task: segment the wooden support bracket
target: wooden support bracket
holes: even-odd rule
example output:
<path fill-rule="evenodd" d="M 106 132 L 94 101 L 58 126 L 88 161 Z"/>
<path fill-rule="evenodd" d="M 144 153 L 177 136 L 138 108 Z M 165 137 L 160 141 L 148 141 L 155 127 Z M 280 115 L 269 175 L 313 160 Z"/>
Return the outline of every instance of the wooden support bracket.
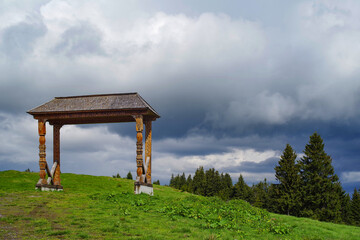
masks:
<path fill-rule="evenodd" d="M 54 163 L 50 171 L 49 170 L 48 166 L 46 163 L 46 168 L 48 176 L 47 184 L 49 185 L 51 185 L 49 184 L 54 185 L 54 176 L 56 169 L 58 166 L 57 162 L 54 162 Z"/>

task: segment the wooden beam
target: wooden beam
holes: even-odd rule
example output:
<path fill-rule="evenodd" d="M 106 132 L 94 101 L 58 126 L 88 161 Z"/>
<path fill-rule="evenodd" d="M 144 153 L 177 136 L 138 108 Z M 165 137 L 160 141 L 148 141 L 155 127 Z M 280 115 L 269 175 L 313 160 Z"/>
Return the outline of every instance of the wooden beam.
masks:
<path fill-rule="evenodd" d="M 142 135 L 143 129 L 143 119 L 142 115 L 136 115 L 134 117 L 136 121 L 137 141 L 136 146 L 137 144 L 137 153 L 136 157 L 137 167 L 137 174 L 136 181 L 142 183 L 144 182 L 143 176 L 142 176 L 144 172 L 143 163 L 143 133 Z"/>
<path fill-rule="evenodd" d="M 51 170 L 50 174 L 51 178 L 54 178 L 55 171 L 58 165 L 57 162 L 54 162 L 54 163 Z"/>
<path fill-rule="evenodd" d="M 151 183 L 151 161 L 152 143 L 152 121 L 146 121 L 145 124 L 145 164 L 147 168 L 146 173 L 145 171 L 146 179 L 146 183 L 152 184 Z"/>
<path fill-rule="evenodd" d="M 47 175 L 52 178 L 52 176 L 51 171 L 50 171 L 47 163 L 46 162 L 46 167 L 45 167 Z"/>
<path fill-rule="evenodd" d="M 62 125 L 54 125 L 53 128 L 53 164 L 54 162 L 53 168 L 55 165 L 54 174 L 56 175 L 52 175 L 53 181 L 54 181 L 54 185 L 59 185 L 61 184 L 60 175 L 60 127 L 61 129 Z"/>
<path fill-rule="evenodd" d="M 39 143 L 39 164 L 40 170 L 39 175 L 41 180 L 41 184 L 47 184 L 47 182 L 45 178 L 46 176 L 45 168 L 47 167 L 46 158 L 46 147 L 45 143 L 46 141 L 45 137 L 46 133 L 46 121 L 44 120 L 39 120 L 38 123 Z"/>
<path fill-rule="evenodd" d="M 53 184 L 53 180 L 51 176 L 50 177 L 51 174 L 48 168 L 48 165 L 46 168 L 48 176 L 47 181 L 47 185 L 52 185 Z"/>
<path fill-rule="evenodd" d="M 82 112 L 78 111 L 70 112 L 64 112 L 42 113 L 35 113 L 31 114 L 33 115 L 35 119 L 46 119 L 49 121 L 53 120 L 66 119 L 86 119 L 105 118 L 103 117 L 111 118 L 115 117 L 116 118 L 126 117 L 138 115 L 142 115 L 147 113 L 147 109 L 141 109 L 137 110 L 132 110 L 110 111 L 102 111 Z"/>

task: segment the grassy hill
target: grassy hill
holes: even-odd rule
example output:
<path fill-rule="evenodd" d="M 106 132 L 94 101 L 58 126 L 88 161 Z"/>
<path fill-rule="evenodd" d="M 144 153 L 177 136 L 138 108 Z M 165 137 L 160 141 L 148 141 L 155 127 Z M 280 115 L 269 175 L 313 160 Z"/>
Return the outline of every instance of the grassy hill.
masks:
<path fill-rule="evenodd" d="M 86 175 L 62 174 L 63 192 L 44 192 L 36 191 L 34 186 L 38 179 L 38 173 L 29 173 L 14 171 L 0 172 L 0 239 L 360 239 L 360 228 L 351 226 L 320 222 L 304 218 L 297 218 L 269 213 L 264 210 L 253 207 L 241 200 L 234 200 L 225 202 L 215 198 L 206 198 L 179 191 L 163 186 L 154 186 L 155 196 L 151 197 L 143 194 L 139 195 L 133 195 L 133 181 L 108 177 L 99 177 Z"/>

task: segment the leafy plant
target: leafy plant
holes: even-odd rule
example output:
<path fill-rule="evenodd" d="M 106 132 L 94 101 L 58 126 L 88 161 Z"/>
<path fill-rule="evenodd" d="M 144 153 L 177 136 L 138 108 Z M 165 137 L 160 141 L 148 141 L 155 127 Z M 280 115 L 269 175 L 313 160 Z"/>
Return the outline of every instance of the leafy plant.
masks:
<path fill-rule="evenodd" d="M 277 221 L 275 219 L 271 219 L 268 221 L 269 231 L 273 233 L 282 235 L 290 233 L 293 227 L 292 227 L 289 225 L 288 224 Z"/>

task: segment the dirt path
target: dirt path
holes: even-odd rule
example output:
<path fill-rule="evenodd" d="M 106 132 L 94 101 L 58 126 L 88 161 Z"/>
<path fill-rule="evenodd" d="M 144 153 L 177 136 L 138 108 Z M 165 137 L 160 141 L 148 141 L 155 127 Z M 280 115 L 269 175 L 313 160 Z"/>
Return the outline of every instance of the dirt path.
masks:
<path fill-rule="evenodd" d="M 48 199 L 42 199 L 36 202 L 29 199 L 40 196 L 33 196 L 31 195 L 25 198 L 15 193 L 11 193 L 4 196 L 0 197 L 0 240 L 5 239 L 7 240 L 29 238 L 27 237 L 35 238 L 39 233 L 35 233 L 35 228 L 28 229 L 28 226 L 31 221 L 35 221 L 37 219 L 46 219 L 51 225 L 51 229 L 56 230 L 64 230 L 61 226 L 55 222 L 57 215 L 47 207 Z M 58 238 L 62 238 L 59 235 Z"/>

